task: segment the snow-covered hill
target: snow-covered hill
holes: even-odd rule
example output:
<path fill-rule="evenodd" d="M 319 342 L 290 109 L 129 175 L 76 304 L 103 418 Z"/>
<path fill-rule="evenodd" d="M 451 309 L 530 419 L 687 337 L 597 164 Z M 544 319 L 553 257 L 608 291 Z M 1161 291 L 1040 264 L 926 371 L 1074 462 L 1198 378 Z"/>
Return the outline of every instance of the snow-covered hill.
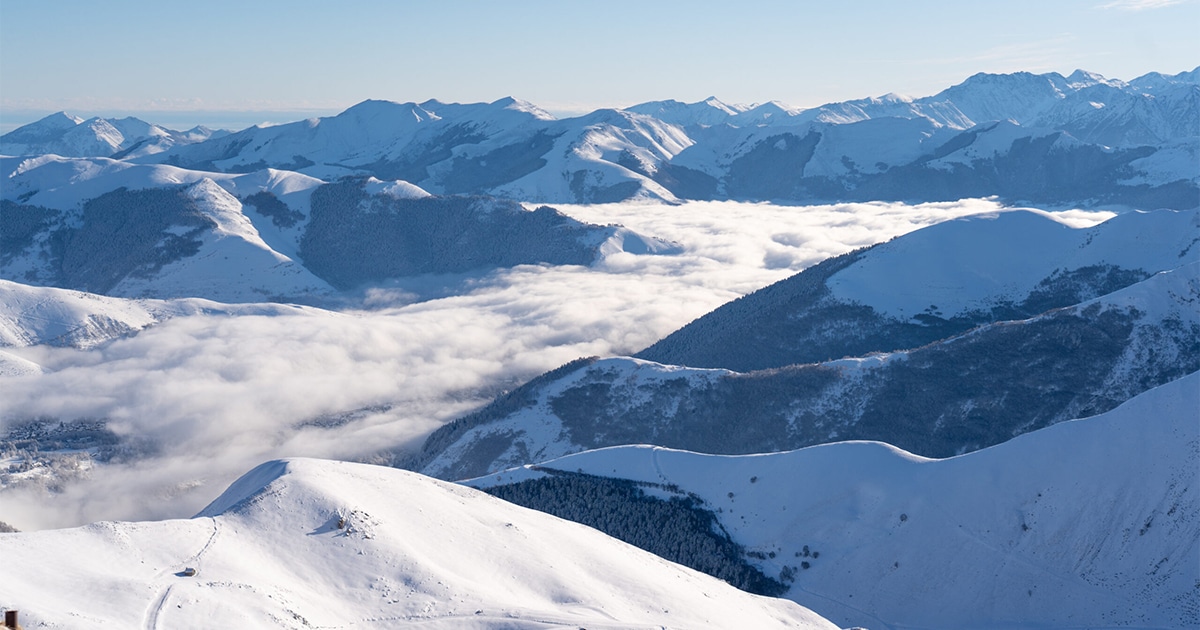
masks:
<path fill-rule="evenodd" d="M 639 353 L 638 357 L 655 362 L 746 371 L 917 347 L 988 322 L 1031 317 L 1052 308 L 1068 306 L 1124 287 L 1158 272 L 1178 267 L 1200 258 L 1200 210 L 1126 213 L 1090 228 L 1071 228 L 1052 214 L 1031 210 L 1015 210 L 952 220 L 909 233 L 882 244 L 825 261 L 801 273 L 722 306 Z"/>
<path fill-rule="evenodd" d="M 602 519 L 582 501 L 588 488 L 625 487 L 597 507 L 616 515 L 640 509 L 624 496 L 688 503 L 698 514 L 708 514 L 748 560 L 786 586 L 786 596 L 843 625 L 889 628 L 1119 627 L 1178 628 L 1194 626 L 1200 607 L 1195 581 L 1200 573 L 1200 496 L 1196 482 L 1200 448 L 1200 372 L 1140 394 L 1107 414 L 1041 429 L 992 448 L 949 459 L 931 461 L 875 441 L 839 443 L 768 455 L 716 456 L 651 447 L 622 447 L 592 451 L 467 482 L 514 501 L 622 532 L 621 519 Z"/>
<path fill-rule="evenodd" d="M 328 461 L 294 459 L 268 462 L 247 473 L 194 519 L 141 523 L 103 522 L 75 529 L 1 535 L 0 607 L 20 610 L 25 627 L 66 628 L 119 627 L 172 627 L 305 628 L 313 627 L 420 628 L 682 628 L 747 627 L 836 628 L 793 602 L 749 595 L 715 579 L 661 559 L 582 526 L 500 501 L 480 492 L 393 469 Z"/>
<path fill-rule="evenodd" d="M 398 277 L 434 273 L 452 273 L 522 264 L 590 264 L 605 255 L 622 251 L 672 252 L 673 245 L 614 226 L 596 226 L 575 221 L 546 206 L 530 211 L 515 202 L 478 197 L 435 197 L 407 182 L 360 178 L 329 183 L 293 172 L 266 169 L 244 174 L 209 173 L 163 165 L 140 165 L 108 159 L 72 159 L 44 156 L 30 159 L 6 158 L 0 161 L 8 181 L 0 198 L 0 223 L 3 227 L 0 276 L 8 279 L 124 297 L 201 297 L 225 302 L 308 301 L 327 299 L 337 291 Z"/>
<path fill-rule="evenodd" d="M 239 199 L 207 177 L 190 184 L 135 190 L 120 187 L 65 210 L 3 200 L 7 240 L 0 263 L 0 274 L 9 279 L 123 297 L 150 297 L 163 298 L 202 297 L 227 302 L 260 302 L 283 299 L 314 299 L 334 293 L 330 286 L 292 258 L 271 248 L 258 232 Z"/>
<path fill-rule="evenodd" d="M 166 188 L 196 183 L 204 179 L 213 180 L 238 198 L 268 191 L 296 211 L 306 214 L 309 195 L 314 188 L 322 184 L 322 180 L 292 172 L 268 169 L 246 174 L 230 174 L 188 170 L 166 165 L 144 165 L 106 158 L 73 159 L 49 154 L 34 158 L 16 157 L 0 157 L 0 177 L 4 178 L 4 185 L 0 190 L 0 199 L 59 210 L 72 210 L 80 207 L 89 200 L 121 188 L 136 190 L 151 188 Z"/>
<path fill-rule="evenodd" d="M 163 300 L 113 298 L 91 293 L 46 287 L 35 287 L 0 279 L 0 347 L 16 347 L 44 345 L 90 349 L 114 339 L 131 335 L 172 317 L 196 315 L 276 315 L 297 313 L 306 307 L 276 304 L 231 305 L 199 299 Z"/>
<path fill-rule="evenodd" d="M 222 137 L 230 133 L 222 130 L 216 131 L 200 126 L 184 132 L 172 130 L 131 117 L 108 119 L 96 117 L 85 120 L 61 111 L 0 136 L 0 155 L 29 156 L 51 154 L 72 157 L 112 157 L 117 159 L 139 157 L 167 151 L 173 147 Z"/>
<path fill-rule="evenodd" d="M 37 363 L 3 350 L 0 350 L 0 377 L 25 376 L 30 376 L 44 373 L 44 368 Z"/>
<path fill-rule="evenodd" d="M 943 457 L 984 448 L 1050 424 L 1107 411 L 1143 391 L 1200 369 L 1200 309 L 1200 262 L 1194 262 L 1101 297 L 1024 320 L 993 323 L 916 349 L 745 373 L 665 365 L 626 358 L 580 360 L 557 369 L 496 400 L 490 406 L 436 430 L 409 466 L 426 474 L 449 479 L 464 478 L 603 446 L 644 443 L 711 453 L 742 454 L 777 451 L 847 439 L 881 440 L 922 455 Z"/>
<path fill-rule="evenodd" d="M 1195 167 L 1200 147 L 1200 88 L 1195 71 L 1169 76 L 1153 73 L 1126 83 L 1079 70 L 1067 77 L 1052 73 L 978 74 L 937 94 L 919 99 L 891 94 L 802 110 L 775 101 L 751 106 L 729 105 L 714 98 L 695 103 L 656 101 L 559 120 L 529 103 L 511 98 L 472 104 L 365 101 L 335 116 L 205 137 L 204 129 L 181 135 L 131 119 L 82 121 L 60 113 L 6 135 L 0 152 L 103 156 L 174 165 L 202 171 L 241 173 L 269 168 L 296 171 L 329 181 L 348 174 L 407 181 L 436 194 L 484 194 L 545 203 L 593 203 L 637 199 L 719 199 L 812 202 L 877 200 L 940 201 L 996 195 L 1011 203 L 1188 208 L 1200 205 L 1200 176 Z M 150 138 L 128 147 L 130 137 Z"/>

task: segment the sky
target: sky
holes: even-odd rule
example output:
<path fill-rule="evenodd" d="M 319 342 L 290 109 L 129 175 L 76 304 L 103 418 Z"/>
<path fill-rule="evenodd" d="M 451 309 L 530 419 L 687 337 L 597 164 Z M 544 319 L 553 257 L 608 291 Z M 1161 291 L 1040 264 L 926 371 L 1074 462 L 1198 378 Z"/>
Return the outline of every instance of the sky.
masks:
<path fill-rule="evenodd" d="M 927 0 L 822 2 L 765 0 L 736 3 L 693 0 L 566 2 L 545 0 L 420 2 L 353 0 L 332 3 L 303 0 L 211 0 L 201 3 L 149 1 L 0 0 L 0 132 L 60 110 L 83 116 L 136 115 L 180 130 L 196 124 L 230 128 L 334 114 L 362 100 L 477 102 L 515 96 L 562 116 L 668 98 L 692 102 L 715 96 L 729 103 L 778 101 L 802 107 L 893 92 L 913 96 L 931 95 L 978 72 L 1068 72 L 1081 68 L 1125 81 L 1151 71 L 1173 74 L 1200 66 L 1200 0 L 981 0 L 969 3 Z"/>

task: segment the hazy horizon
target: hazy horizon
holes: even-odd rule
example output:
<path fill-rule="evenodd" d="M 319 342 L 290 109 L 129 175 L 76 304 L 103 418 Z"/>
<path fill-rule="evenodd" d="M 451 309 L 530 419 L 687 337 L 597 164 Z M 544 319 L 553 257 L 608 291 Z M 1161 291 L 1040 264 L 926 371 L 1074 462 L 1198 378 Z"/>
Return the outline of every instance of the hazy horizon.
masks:
<path fill-rule="evenodd" d="M 257 125 L 268 126 L 288 123 L 311 118 L 334 116 L 361 101 L 339 108 L 308 108 L 268 110 L 249 109 L 209 110 L 128 110 L 112 109 L 90 110 L 0 110 L 0 135 L 60 111 L 86 119 L 97 116 L 104 118 L 121 118 L 130 116 L 174 130 L 183 131 L 199 126 L 237 131 Z M 560 119 L 581 116 L 604 107 L 626 108 L 646 101 L 586 107 L 582 105 L 549 107 L 534 101 L 529 101 Z M 968 78 L 964 78 L 928 94 L 904 94 L 916 98 L 933 95 Z M 759 102 L 743 102 L 725 99 L 714 93 L 715 98 L 732 105 L 757 105 Z M 1185 68 L 1178 71 L 1153 71 L 1168 75 L 1189 71 L 1195 68 Z M 474 102 L 493 102 L 507 96 L 522 98 L 518 95 L 506 95 Z M 1138 77 L 1115 77 L 1105 75 L 1105 78 L 1129 81 Z M 811 107 L 815 107 L 837 101 L 828 99 Z M 870 98 L 881 94 L 865 94 L 855 98 Z M 1073 71 L 1056 71 L 1064 77 Z"/>
<path fill-rule="evenodd" d="M 891 93 L 919 97 L 934 94 L 978 72 L 1071 72 L 1078 68 L 1126 81 L 1149 72 L 1173 74 L 1197 67 L 1193 29 L 1200 19 L 1197 0 L 1069 0 L 1053 3 L 985 1 L 964 9 L 929 0 L 906 3 L 797 3 L 763 0 L 734 8 L 717 2 L 661 2 L 648 5 L 619 0 L 596 4 L 535 1 L 513 5 L 466 1 L 417 5 L 359 0 L 330 6 L 311 2 L 206 3 L 201 12 L 189 5 L 131 0 L 116 4 L 67 1 L 52 3 L 6 3 L 0 6 L 0 132 L 62 110 L 81 116 L 131 115 L 174 128 L 237 128 L 336 113 L 368 98 L 398 101 L 490 102 L 510 95 L 562 116 L 662 99 L 694 102 L 714 95 L 729 103 L 761 103 L 775 99 L 800 108 Z"/>

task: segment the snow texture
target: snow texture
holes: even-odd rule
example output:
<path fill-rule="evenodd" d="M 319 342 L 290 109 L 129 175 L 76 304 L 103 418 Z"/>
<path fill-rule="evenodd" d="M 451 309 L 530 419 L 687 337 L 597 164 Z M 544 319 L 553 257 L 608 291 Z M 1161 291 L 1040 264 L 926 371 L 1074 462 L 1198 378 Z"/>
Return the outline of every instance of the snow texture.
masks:
<path fill-rule="evenodd" d="M 748 626 L 758 628 L 836 628 L 793 602 L 755 596 L 612 539 L 592 529 L 508 504 L 477 491 L 389 468 L 319 460 L 293 459 L 267 462 L 247 473 L 193 519 L 135 523 L 102 522 L 74 529 L 0 535 L 0 553 L 7 569 L 0 573 L 0 608 L 19 608 L 25 627 L 58 628 L 123 627 L 127 628 L 196 627 L 281 628 L 336 627 L 377 628 L 699 628 Z"/>
<path fill-rule="evenodd" d="M 686 494 L 700 498 L 734 540 L 745 547 L 769 575 L 794 575 L 788 597 L 844 626 L 923 628 L 1084 627 L 1192 628 L 1200 611 L 1200 597 L 1195 588 L 1200 550 L 1200 494 L 1196 482 L 1200 451 L 1200 372 L 1140 394 L 1107 414 L 1041 429 L 994 447 L 950 459 L 929 460 L 878 442 L 844 442 L 782 453 L 721 457 L 647 446 L 627 446 L 591 451 L 466 482 L 475 487 L 509 484 L 557 470 L 654 483 L 664 498 Z"/>

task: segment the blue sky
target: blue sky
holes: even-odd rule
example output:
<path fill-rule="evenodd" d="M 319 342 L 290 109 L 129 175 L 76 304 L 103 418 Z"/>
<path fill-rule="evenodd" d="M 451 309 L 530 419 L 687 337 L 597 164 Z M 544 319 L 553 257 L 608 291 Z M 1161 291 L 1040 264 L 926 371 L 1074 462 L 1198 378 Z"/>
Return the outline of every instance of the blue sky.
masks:
<path fill-rule="evenodd" d="M 714 95 L 728 102 L 750 103 L 776 99 L 799 107 L 894 92 L 916 96 L 931 95 L 977 72 L 1070 72 L 1078 67 L 1125 80 L 1152 71 L 1175 73 L 1200 66 L 1200 3 L 1195 0 L 986 0 L 970 2 L 774 1 L 742 2 L 615 0 L 604 2 L 495 1 L 395 2 L 356 0 L 329 2 L 254 0 L 194 2 L 115 0 L 110 2 L 0 0 L 0 123 L 5 130 L 59 109 L 80 115 L 131 113 L 176 127 L 227 121 L 241 126 L 335 112 L 367 98 L 403 101 L 490 101 L 512 94 L 561 115 L 664 98 L 694 101 Z"/>

